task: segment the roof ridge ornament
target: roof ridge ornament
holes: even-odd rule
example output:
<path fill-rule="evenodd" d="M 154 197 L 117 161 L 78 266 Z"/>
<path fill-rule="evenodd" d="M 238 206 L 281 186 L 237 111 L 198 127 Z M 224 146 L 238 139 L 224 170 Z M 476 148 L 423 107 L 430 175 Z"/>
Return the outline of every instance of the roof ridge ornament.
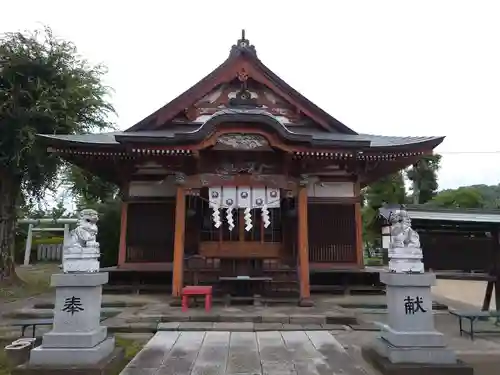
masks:
<path fill-rule="evenodd" d="M 241 37 L 237 42 L 236 44 L 232 46 L 231 50 L 231 54 L 233 54 L 245 52 L 250 53 L 256 56 L 257 54 L 254 44 L 253 46 L 247 38 L 246 40 L 246 34 L 245 29 L 242 29 L 241 36 Z"/>

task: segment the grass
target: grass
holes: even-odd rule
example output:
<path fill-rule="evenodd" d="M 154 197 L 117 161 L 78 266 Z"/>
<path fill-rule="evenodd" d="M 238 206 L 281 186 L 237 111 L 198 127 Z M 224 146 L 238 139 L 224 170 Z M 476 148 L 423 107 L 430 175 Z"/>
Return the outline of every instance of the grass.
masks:
<path fill-rule="evenodd" d="M 11 302 L 24 299 L 45 293 L 50 290 L 50 278 L 52 274 L 59 271 L 59 265 L 52 263 L 44 263 L 28 267 L 18 267 L 16 270 L 19 277 L 25 282 L 20 285 L 2 285 L 0 282 L 0 311 L 1 309 L 1 304 L 7 302 Z M 148 340 L 148 335 L 143 339 L 133 339 L 117 335 L 116 338 L 116 345 L 123 348 L 125 352 L 124 360 L 120 367 L 116 373 L 118 375 L 121 371 L 128 363 L 142 348 Z M 9 375 L 10 372 L 7 366 L 7 359 L 3 348 L 12 341 L 0 340 L 0 375 Z"/>
<path fill-rule="evenodd" d="M 116 346 L 124 349 L 124 359 L 122 363 L 117 367 L 114 375 L 118 375 L 123 369 L 135 356 L 143 347 L 147 341 L 147 339 L 139 340 L 141 339 L 131 339 L 119 336 L 116 336 Z M 2 348 L 11 342 L 4 341 L 0 340 L 0 375 L 10 375 L 10 372 L 7 366 L 7 361 L 4 349 Z"/>
<path fill-rule="evenodd" d="M 383 258 L 381 257 L 365 257 L 364 260 L 364 265 L 367 266 L 382 266 L 383 264 Z"/>
<path fill-rule="evenodd" d="M 18 275 L 25 283 L 18 285 L 3 285 L 0 282 L 0 302 L 10 302 L 25 298 L 27 298 L 48 292 L 50 289 L 50 278 L 52 274 L 58 271 L 60 265 L 52 263 L 43 263 L 28 267 L 17 267 L 16 271 Z"/>
<path fill-rule="evenodd" d="M 143 347 L 148 340 L 147 339 L 141 340 L 135 339 L 137 340 L 127 338 L 117 335 L 115 338 L 116 342 L 116 346 L 124 349 L 124 359 L 122 363 L 116 369 L 113 375 L 119 375 L 123 369 L 136 355 Z M 3 375 L 0 371 L 0 375 Z"/>
<path fill-rule="evenodd" d="M 116 336 L 115 341 L 116 339 L 116 346 L 123 348 L 125 352 L 124 357 L 127 363 L 134 358 L 136 354 L 140 351 L 148 340 L 137 340 L 121 337 L 123 336 Z"/>

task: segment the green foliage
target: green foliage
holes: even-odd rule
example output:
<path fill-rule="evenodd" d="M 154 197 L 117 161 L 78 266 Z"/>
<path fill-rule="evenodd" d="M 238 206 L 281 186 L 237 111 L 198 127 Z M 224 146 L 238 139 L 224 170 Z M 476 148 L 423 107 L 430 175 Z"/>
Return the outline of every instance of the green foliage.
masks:
<path fill-rule="evenodd" d="M 97 240 L 100 244 L 102 254 L 101 259 L 101 265 L 105 267 L 117 265 L 120 237 L 121 207 L 121 199 L 116 199 L 111 201 L 101 204 L 97 211 L 100 213 L 99 226 L 99 230 Z"/>
<path fill-rule="evenodd" d="M 437 194 L 432 200 L 428 202 L 428 205 L 437 207 L 454 208 L 483 208 L 485 205 L 485 200 L 480 190 L 472 187 L 461 187 L 457 189 L 451 189 L 442 191 Z"/>
<path fill-rule="evenodd" d="M 122 199 L 114 199 L 106 202 L 90 202 L 84 207 L 95 209 L 99 214 L 98 230 L 97 240 L 100 244 L 101 252 L 101 266 L 105 267 L 117 265 L 120 236 L 121 208 Z"/>
<path fill-rule="evenodd" d="M 32 248 L 36 248 L 38 244 L 48 244 L 46 245 L 53 244 L 63 244 L 64 240 L 64 237 L 52 236 L 48 237 L 44 236 L 43 237 L 35 238 L 32 239 Z"/>
<path fill-rule="evenodd" d="M 115 184 L 107 182 L 76 166 L 67 164 L 62 171 L 63 179 L 63 183 L 71 187 L 72 194 L 77 203 L 78 209 L 87 208 L 92 208 L 99 212 L 99 221 L 98 225 L 99 229 L 97 240 L 100 244 L 102 254 L 101 261 L 101 266 L 111 266 L 117 264 L 120 235 L 121 207 L 121 199 L 118 198 L 118 188 Z"/>
<path fill-rule="evenodd" d="M 377 218 L 378 214 L 374 208 L 369 206 L 362 207 L 363 241 L 363 242 L 371 245 L 369 246 L 375 247 L 380 246 L 381 239 L 380 238 L 380 234 L 378 230 Z"/>
<path fill-rule="evenodd" d="M 363 232 L 363 241 L 374 247 L 380 246 L 380 230 L 378 222 L 378 209 L 385 203 L 398 203 L 402 204 L 406 202 L 406 193 L 403 175 L 400 171 L 382 178 L 369 186 L 362 192 L 363 197 L 366 201 L 362 210 Z"/>
<path fill-rule="evenodd" d="M 489 185 L 472 185 L 468 188 L 472 188 L 479 192 L 483 198 L 484 208 L 500 208 L 500 184 L 488 186 Z"/>
<path fill-rule="evenodd" d="M 107 98 L 109 89 L 101 83 L 105 70 L 102 65 L 93 66 L 79 56 L 73 44 L 55 37 L 49 27 L 32 32 L 21 32 L 7 33 L 0 36 L 0 194 L 2 198 L 0 204 L 0 277 L 10 277 L 14 272 L 13 252 L 16 233 L 15 224 L 18 214 L 29 207 L 31 198 L 40 199 L 47 189 L 53 187 L 61 165 L 59 158 L 47 152 L 43 142 L 37 139 L 36 134 L 64 134 L 87 133 L 112 127 L 107 116 L 114 111 Z M 18 205 L 22 202 L 24 206 L 19 210 Z"/>
<path fill-rule="evenodd" d="M 382 178 L 369 186 L 365 189 L 364 196 L 367 201 L 367 205 L 375 209 L 379 208 L 385 203 L 398 203 L 403 204 L 406 200 L 406 193 L 403 176 L 401 172 L 398 172 Z"/>
<path fill-rule="evenodd" d="M 95 203 L 103 203 L 115 199 L 118 193 L 118 186 L 113 183 L 105 181 L 89 172 L 77 166 L 66 163 L 62 171 L 62 178 L 63 184 L 69 186 L 79 208 L 86 207 Z"/>
<path fill-rule="evenodd" d="M 436 195 L 438 187 L 437 174 L 440 167 L 441 155 L 437 154 L 429 155 L 422 158 L 405 172 L 407 177 L 413 184 L 413 190 L 414 199 L 413 203 L 418 204 L 423 204 L 431 200 Z"/>
<path fill-rule="evenodd" d="M 47 153 L 43 143 L 36 141 L 36 134 L 73 134 L 105 129 L 110 127 L 108 116 L 114 109 L 106 99 L 109 90 L 100 82 L 105 71 L 102 65 L 93 66 L 79 56 L 73 44 L 55 37 L 49 27 L 33 32 L 17 32 L 4 34 L 0 40 L 0 165 L 2 172 L 21 181 L 25 191 L 40 196 L 52 183 L 57 173 L 60 162 L 58 158 Z"/>

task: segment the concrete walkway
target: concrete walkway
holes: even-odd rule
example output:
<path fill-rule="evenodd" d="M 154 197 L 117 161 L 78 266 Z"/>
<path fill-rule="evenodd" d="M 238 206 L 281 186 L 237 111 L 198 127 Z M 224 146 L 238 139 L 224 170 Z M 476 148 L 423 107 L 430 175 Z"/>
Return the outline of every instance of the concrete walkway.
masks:
<path fill-rule="evenodd" d="M 436 285 L 432 287 L 432 292 L 437 299 L 442 298 L 468 304 L 478 308 L 482 307 L 484 297 L 487 285 L 487 281 L 459 280 L 437 280 Z M 495 297 L 493 292 L 490 309 L 494 311 L 496 304 Z"/>
<path fill-rule="evenodd" d="M 354 360 L 332 334 L 326 331 L 302 331 L 234 332 L 215 331 L 211 332 L 158 332 L 122 372 L 121 375 L 265 375 L 324 375 L 328 374 L 363 375 L 371 374 Z"/>

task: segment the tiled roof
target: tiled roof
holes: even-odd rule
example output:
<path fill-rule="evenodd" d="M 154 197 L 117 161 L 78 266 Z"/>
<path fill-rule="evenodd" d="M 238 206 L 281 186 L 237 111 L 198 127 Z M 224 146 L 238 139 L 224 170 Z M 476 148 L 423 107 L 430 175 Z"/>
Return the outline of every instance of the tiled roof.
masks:
<path fill-rule="evenodd" d="M 435 137 L 429 136 L 401 137 L 361 134 L 357 135 L 334 133 L 318 132 L 311 134 L 314 140 L 323 141 L 337 141 L 354 142 L 359 141 L 370 142 L 370 147 L 375 148 L 380 147 L 403 146 L 434 141 L 438 141 L 444 137 Z M 130 137 L 171 138 L 186 132 L 182 132 L 178 129 L 151 131 L 125 132 L 118 132 L 94 134 L 72 135 L 39 135 L 48 140 L 54 140 L 77 144 L 116 145 L 121 144 L 115 140 L 115 135 Z"/>

